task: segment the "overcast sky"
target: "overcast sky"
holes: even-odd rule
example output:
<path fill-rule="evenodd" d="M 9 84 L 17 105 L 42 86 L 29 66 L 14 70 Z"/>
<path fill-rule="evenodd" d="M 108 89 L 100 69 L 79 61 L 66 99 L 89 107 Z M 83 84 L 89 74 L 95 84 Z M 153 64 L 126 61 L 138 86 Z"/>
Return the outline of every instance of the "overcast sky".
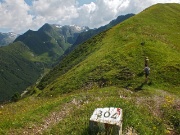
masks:
<path fill-rule="evenodd" d="M 91 28 L 96 28 L 106 24 L 120 15 L 124 15 L 130 13 L 134 13 L 136 14 L 140 12 L 144 9 L 154 4 L 159 3 L 180 3 L 180 0 L 0 0 L 0 32 L 14 32 L 20 34 L 26 32 L 28 29 L 35 30 L 39 29 L 44 23 L 56 24 L 65 25 L 71 25 L 73 24 L 81 26 L 87 26 Z"/>

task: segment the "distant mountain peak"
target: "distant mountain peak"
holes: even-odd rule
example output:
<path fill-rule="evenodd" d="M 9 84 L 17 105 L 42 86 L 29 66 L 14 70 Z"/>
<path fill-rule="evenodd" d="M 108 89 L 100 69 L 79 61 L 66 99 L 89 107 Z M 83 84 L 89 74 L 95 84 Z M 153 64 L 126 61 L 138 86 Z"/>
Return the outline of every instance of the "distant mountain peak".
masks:
<path fill-rule="evenodd" d="M 62 25 L 54 24 L 54 26 L 58 28 L 62 28 Z"/>
<path fill-rule="evenodd" d="M 5 46 L 13 42 L 19 35 L 13 32 L 4 33 L 0 32 L 0 46 Z"/>
<path fill-rule="evenodd" d="M 89 27 L 85 26 L 72 25 L 70 25 L 70 27 L 75 29 L 76 30 L 80 32 L 88 31 L 89 29 Z"/>
<path fill-rule="evenodd" d="M 46 23 L 37 31 L 48 31 L 52 29 L 51 25 L 47 23 Z"/>
<path fill-rule="evenodd" d="M 67 28 L 77 32 L 79 33 L 80 32 L 84 32 L 89 30 L 89 27 L 87 26 L 80 26 L 73 24 L 75 25 L 66 25 L 54 24 L 50 24 L 46 23 L 37 31 L 45 31 L 49 30 L 53 28 L 58 29 L 63 29 Z"/>

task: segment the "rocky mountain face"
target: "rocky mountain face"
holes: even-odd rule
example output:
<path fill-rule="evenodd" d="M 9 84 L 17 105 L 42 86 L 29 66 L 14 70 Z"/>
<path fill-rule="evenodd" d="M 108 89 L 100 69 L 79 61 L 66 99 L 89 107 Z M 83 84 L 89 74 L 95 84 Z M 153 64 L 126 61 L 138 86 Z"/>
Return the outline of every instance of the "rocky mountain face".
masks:
<path fill-rule="evenodd" d="M 12 32 L 6 33 L 1 33 L 0 31 L 0 46 L 5 46 L 11 43 L 17 38 L 18 34 Z"/>

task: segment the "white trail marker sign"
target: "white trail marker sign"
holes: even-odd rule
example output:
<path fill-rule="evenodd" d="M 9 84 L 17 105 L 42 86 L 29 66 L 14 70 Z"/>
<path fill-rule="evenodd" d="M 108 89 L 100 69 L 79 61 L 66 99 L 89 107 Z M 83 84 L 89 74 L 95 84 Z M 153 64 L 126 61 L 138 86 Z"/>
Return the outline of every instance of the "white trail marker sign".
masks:
<path fill-rule="evenodd" d="M 105 134 L 112 135 L 121 135 L 122 133 L 122 119 L 123 115 L 122 110 L 121 108 L 108 107 L 106 108 L 99 108 L 95 109 L 90 119 L 90 129 L 92 134 L 103 133 L 105 132 Z M 97 131 L 98 130 L 100 131 Z"/>

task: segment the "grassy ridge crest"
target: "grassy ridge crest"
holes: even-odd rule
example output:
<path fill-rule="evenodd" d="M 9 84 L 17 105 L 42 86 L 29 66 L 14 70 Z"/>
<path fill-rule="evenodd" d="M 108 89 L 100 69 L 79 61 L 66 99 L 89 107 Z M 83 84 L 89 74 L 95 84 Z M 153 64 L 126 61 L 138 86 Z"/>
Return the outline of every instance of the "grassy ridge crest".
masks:
<path fill-rule="evenodd" d="M 178 78 L 180 77 L 179 67 L 180 59 L 179 49 L 180 49 L 179 42 L 180 44 L 179 38 L 176 38 L 180 30 L 179 23 L 179 4 L 158 4 L 145 10 L 141 13 L 129 19 L 107 31 L 101 33 L 78 47 L 69 55 L 53 70 L 46 76 L 42 79 L 38 86 L 39 89 L 43 89 L 52 93 L 65 93 L 76 89 L 83 88 L 88 85 L 92 85 L 101 87 L 115 85 L 123 87 L 128 87 L 134 90 L 140 88 L 143 84 L 144 78 L 143 73 L 144 63 L 144 59 L 147 55 L 150 60 L 149 65 L 151 69 L 150 84 L 154 87 L 165 88 L 176 87 L 178 90 L 180 82 Z M 173 77 L 177 75 L 177 79 Z"/>

